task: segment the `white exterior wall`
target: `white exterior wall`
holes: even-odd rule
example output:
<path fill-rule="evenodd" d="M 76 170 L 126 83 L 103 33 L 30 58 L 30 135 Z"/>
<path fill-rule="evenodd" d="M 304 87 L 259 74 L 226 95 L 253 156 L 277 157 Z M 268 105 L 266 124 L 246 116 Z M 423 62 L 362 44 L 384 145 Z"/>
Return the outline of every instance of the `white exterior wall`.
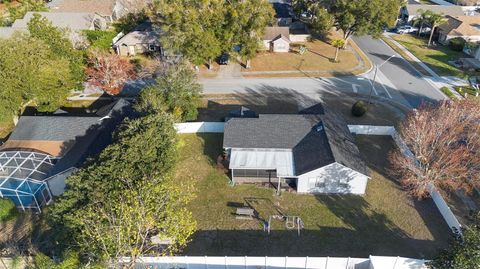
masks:
<path fill-rule="evenodd" d="M 308 39 L 312 36 L 309 34 L 290 34 L 289 37 L 290 41 L 294 43 L 300 42 L 304 42 L 308 41 Z"/>
<path fill-rule="evenodd" d="M 274 41 L 273 42 L 273 52 L 289 52 L 290 46 L 289 42 L 285 41 L 285 40 L 281 38 Z"/>
<path fill-rule="evenodd" d="M 369 177 L 342 165 L 338 163 L 334 163 L 318 169 L 299 176 L 297 184 L 297 193 L 340 193 L 363 194 L 365 193 L 367 184 Z"/>

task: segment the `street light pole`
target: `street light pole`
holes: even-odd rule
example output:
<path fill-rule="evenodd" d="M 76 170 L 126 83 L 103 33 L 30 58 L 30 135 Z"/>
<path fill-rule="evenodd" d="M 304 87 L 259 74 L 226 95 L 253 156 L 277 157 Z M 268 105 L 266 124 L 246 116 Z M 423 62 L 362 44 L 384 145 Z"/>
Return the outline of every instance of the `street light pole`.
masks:
<path fill-rule="evenodd" d="M 385 60 L 382 64 L 378 65 L 375 66 L 375 70 L 373 80 L 370 91 L 367 104 L 370 104 L 371 102 L 372 93 L 374 89 L 374 85 L 376 81 L 377 74 L 380 67 L 387 63 L 390 59 L 394 58 L 397 55 L 393 55 L 391 56 Z"/>

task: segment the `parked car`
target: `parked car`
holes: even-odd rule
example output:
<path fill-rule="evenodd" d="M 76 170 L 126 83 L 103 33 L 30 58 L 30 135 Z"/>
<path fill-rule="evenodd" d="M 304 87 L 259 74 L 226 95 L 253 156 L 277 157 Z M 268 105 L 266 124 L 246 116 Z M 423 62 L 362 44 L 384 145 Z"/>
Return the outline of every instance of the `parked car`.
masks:
<path fill-rule="evenodd" d="M 413 33 L 418 32 L 419 29 L 415 27 L 407 25 L 403 26 L 401 26 L 396 29 L 396 31 L 398 34 Z"/>
<path fill-rule="evenodd" d="M 229 56 L 230 58 L 229 54 L 226 53 L 222 53 L 219 58 L 218 61 L 219 64 L 222 65 L 228 65 L 229 63 Z"/>

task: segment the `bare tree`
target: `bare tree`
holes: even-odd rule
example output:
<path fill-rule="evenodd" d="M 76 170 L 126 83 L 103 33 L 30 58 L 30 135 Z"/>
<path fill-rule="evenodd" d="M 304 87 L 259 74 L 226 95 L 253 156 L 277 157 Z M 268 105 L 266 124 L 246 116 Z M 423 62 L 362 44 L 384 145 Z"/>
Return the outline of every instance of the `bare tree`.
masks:
<path fill-rule="evenodd" d="M 406 156 L 398 149 L 389 156 L 392 167 L 392 172 L 409 191 L 415 197 L 420 199 L 428 196 L 430 185 L 441 189 L 449 190 L 463 189 L 470 192 L 472 185 L 478 182 L 480 169 L 480 107 L 477 103 L 467 100 L 453 102 L 443 102 L 437 105 L 424 105 L 416 111 L 412 112 L 399 126 L 399 135 L 413 153 L 413 156 Z"/>
<path fill-rule="evenodd" d="M 90 53 L 88 60 L 89 66 L 87 70 L 87 74 L 89 78 L 90 83 L 101 88 L 107 93 L 111 95 L 118 95 L 127 81 L 136 78 L 136 74 L 134 69 L 134 65 L 127 60 L 118 55 L 95 50 Z"/>

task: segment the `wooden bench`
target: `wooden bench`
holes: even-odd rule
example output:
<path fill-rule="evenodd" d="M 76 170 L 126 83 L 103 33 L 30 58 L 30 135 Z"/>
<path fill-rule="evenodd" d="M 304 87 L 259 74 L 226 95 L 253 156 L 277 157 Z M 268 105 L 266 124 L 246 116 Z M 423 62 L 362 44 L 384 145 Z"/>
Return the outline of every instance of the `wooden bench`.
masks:
<path fill-rule="evenodd" d="M 247 219 L 251 220 L 255 216 L 254 209 L 250 208 L 246 207 L 248 208 L 237 208 L 236 211 L 236 219 Z"/>

